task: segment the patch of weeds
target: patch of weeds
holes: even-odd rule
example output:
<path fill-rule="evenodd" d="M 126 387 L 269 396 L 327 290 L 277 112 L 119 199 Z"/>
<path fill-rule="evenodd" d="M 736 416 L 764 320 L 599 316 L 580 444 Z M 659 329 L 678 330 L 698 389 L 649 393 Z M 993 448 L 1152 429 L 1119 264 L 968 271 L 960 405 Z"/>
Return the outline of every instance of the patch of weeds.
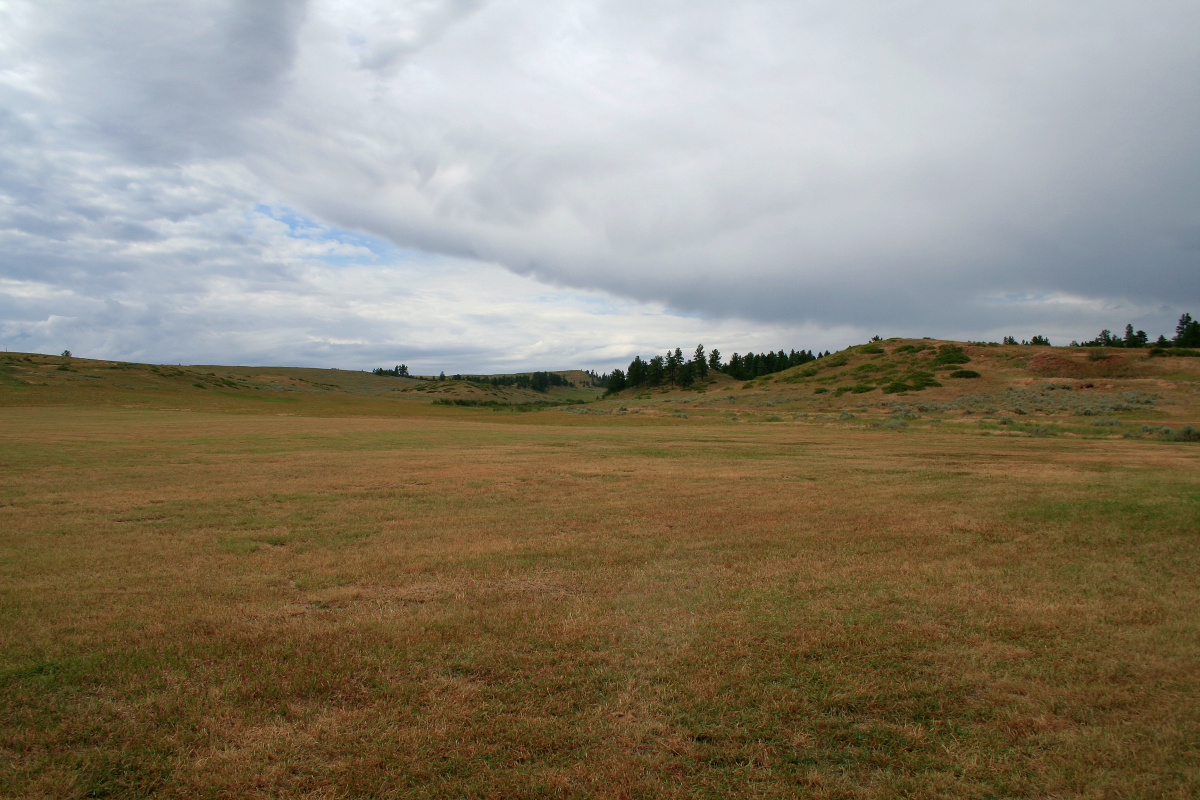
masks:
<path fill-rule="evenodd" d="M 1103 418 L 1092 420 L 1090 424 L 1096 427 L 1113 427 L 1121 425 L 1121 420 L 1116 417 L 1103 417 Z"/>
<path fill-rule="evenodd" d="M 1181 348 L 1160 348 L 1156 347 L 1149 351 L 1149 357 L 1164 357 L 1168 356 L 1181 357 L 1200 357 L 1200 350 Z"/>
<path fill-rule="evenodd" d="M 1195 442 L 1200 441 L 1200 429 L 1194 427 L 1190 425 L 1186 425 L 1178 429 L 1172 430 L 1162 435 L 1163 440 L 1175 442 Z"/>
<path fill-rule="evenodd" d="M 858 351 L 865 354 L 881 354 L 885 352 L 878 344 L 868 344 L 863 346 Z"/>
<path fill-rule="evenodd" d="M 840 396 L 846 393 L 860 394 L 872 391 L 878 388 L 872 385 L 860 383 L 855 385 L 839 387 L 834 392 L 835 396 Z"/>
<path fill-rule="evenodd" d="M 894 417 L 883 421 L 872 424 L 876 427 L 887 430 L 901 430 L 907 428 L 909 424 L 906 419 Z"/>
<path fill-rule="evenodd" d="M 819 369 L 830 369 L 845 366 L 848 362 L 847 357 L 845 353 L 841 353 L 834 355 L 825 357 L 819 360 Z"/>
<path fill-rule="evenodd" d="M 743 384 L 742 389 L 749 389 L 754 388 L 755 384 L 754 381 L 748 381 Z"/>
<path fill-rule="evenodd" d="M 849 420 L 856 419 L 856 415 L 846 411 L 842 411 L 838 419 L 845 420 Z"/>
<path fill-rule="evenodd" d="M 876 372 L 884 371 L 885 367 L 881 365 L 872 363 L 868 363 L 857 366 L 853 370 L 854 373 L 862 374 Z"/>
<path fill-rule="evenodd" d="M 933 365 L 943 365 L 964 364 L 970 362 L 970 358 L 960 346 L 951 344 L 939 346 L 939 353 L 929 362 Z"/>
<path fill-rule="evenodd" d="M 828 393 L 830 391 L 828 387 L 819 387 L 814 390 L 813 394 L 818 394 L 816 395 Z"/>
<path fill-rule="evenodd" d="M 783 422 L 783 417 L 777 414 L 771 414 L 764 418 L 768 422 Z"/>
<path fill-rule="evenodd" d="M 672 416 L 679 419 L 687 419 L 688 415 L 683 411 L 675 410 Z"/>

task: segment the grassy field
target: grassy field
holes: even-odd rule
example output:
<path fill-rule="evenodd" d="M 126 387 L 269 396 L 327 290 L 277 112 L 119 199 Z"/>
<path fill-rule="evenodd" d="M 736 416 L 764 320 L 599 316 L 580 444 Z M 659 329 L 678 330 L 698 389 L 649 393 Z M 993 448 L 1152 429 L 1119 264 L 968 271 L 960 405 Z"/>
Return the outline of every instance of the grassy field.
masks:
<path fill-rule="evenodd" d="M 0 797 L 932 797 L 1193 798 L 1200 788 L 1200 445 L 1155 433 L 1198 422 L 1195 359 L 1077 364 L 1108 375 L 1063 377 L 1072 364 L 1015 362 L 1001 351 L 972 355 L 981 378 L 906 393 L 826 392 L 875 373 L 913 374 L 903 355 L 854 353 L 842 365 L 745 384 L 724 379 L 691 392 L 657 392 L 529 413 L 434 406 L 359 372 L 340 385 L 323 370 L 268 381 L 263 370 L 125 367 L 22 355 L 0 368 Z"/>

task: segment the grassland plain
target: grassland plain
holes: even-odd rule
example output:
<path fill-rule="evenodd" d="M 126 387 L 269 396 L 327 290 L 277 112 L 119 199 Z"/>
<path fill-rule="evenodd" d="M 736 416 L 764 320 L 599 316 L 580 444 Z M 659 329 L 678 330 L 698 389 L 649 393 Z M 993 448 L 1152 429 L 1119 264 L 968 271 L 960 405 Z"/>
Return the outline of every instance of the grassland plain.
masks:
<path fill-rule="evenodd" d="M 805 383 L 779 381 L 778 407 L 758 408 L 764 382 L 605 403 L 522 414 L 449 407 L 364 391 L 229 389 L 228 396 L 190 375 L 139 375 L 132 389 L 88 388 L 87 365 L 61 370 L 47 359 L 44 386 L 18 365 L 0 392 L 0 796 L 21 797 L 1196 797 L 1200 785 L 1200 445 L 1137 435 L 1141 425 L 1195 421 L 1186 381 L 1159 389 L 1179 401 L 1165 406 L 1111 399 L 1149 385 L 1098 386 L 1083 405 L 1039 408 L 1022 396 L 1022 420 L 1003 426 L 1001 399 L 962 404 L 944 388 L 892 398 L 812 397 Z M 1012 389 L 978 356 L 982 398 Z M 1058 433 L 1015 432 L 1029 417 Z M 1119 425 L 1091 427 L 1089 408 Z M 830 403 L 803 413 L 787 403 Z"/>

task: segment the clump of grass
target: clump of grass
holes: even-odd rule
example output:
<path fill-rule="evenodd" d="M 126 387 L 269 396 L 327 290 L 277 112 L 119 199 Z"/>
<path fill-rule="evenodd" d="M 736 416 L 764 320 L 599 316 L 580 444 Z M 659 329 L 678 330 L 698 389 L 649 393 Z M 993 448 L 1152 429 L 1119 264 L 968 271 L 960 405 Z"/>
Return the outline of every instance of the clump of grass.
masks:
<path fill-rule="evenodd" d="M 1186 425 L 1178 429 L 1167 429 L 1170 431 L 1162 435 L 1162 438 L 1167 441 L 1180 442 L 1195 442 L 1200 441 L 1200 428 L 1196 428 L 1190 425 Z"/>
<path fill-rule="evenodd" d="M 872 424 L 872 426 L 887 430 L 901 430 L 907 428 L 909 425 L 908 421 L 902 418 L 895 417 Z"/>
<path fill-rule="evenodd" d="M 933 365 L 947 365 L 962 364 L 970 362 L 970 358 L 960 346 L 951 344 L 939 346 L 939 353 L 929 362 Z"/>
<path fill-rule="evenodd" d="M 1121 420 L 1116 417 L 1104 417 L 1098 419 L 1092 420 L 1090 424 L 1096 427 L 1113 427 L 1121 425 Z"/>
<path fill-rule="evenodd" d="M 869 344 L 862 346 L 859 350 L 859 352 L 865 354 L 881 354 L 885 352 L 878 344 Z"/>

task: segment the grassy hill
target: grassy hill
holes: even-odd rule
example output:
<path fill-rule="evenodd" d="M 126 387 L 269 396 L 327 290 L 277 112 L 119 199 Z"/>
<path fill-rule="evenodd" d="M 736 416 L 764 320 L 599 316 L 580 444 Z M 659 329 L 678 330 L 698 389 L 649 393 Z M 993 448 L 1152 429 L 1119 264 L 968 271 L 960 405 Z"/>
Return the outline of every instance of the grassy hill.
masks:
<path fill-rule="evenodd" d="M 897 340 L 854 347 L 803 367 L 745 383 L 719 374 L 693 390 L 640 389 L 586 404 L 459 406 L 434 401 L 526 400 L 534 394 L 459 381 L 409 380 L 348 371 L 257 367 L 157 366 L 20 354 L 0 358 L 0 797 L 138 797 L 705 798 L 1179 798 L 1200 796 L 1200 586 L 1200 445 L 1170 440 L 1197 420 L 1200 359 L 1034 347 L 993 347 L 927 340 Z M 540 398 L 586 399 L 582 390 L 562 387 Z"/>
<path fill-rule="evenodd" d="M 1200 422 L 1200 358 L 1160 355 L 1144 350 L 978 345 L 940 340 L 897 339 L 851 347 L 811 363 L 749 381 L 736 381 L 724 375 L 710 373 L 709 381 L 686 390 L 670 387 L 628 389 L 599 405 L 612 412 L 780 422 L 813 421 L 904 426 L 918 424 L 981 428 L 1002 434 L 1159 435 L 1162 428 Z"/>
<path fill-rule="evenodd" d="M 930 339 L 896 339 L 850 347 L 819 360 L 746 382 L 715 372 L 693 387 L 639 387 L 606 397 L 582 370 L 559 372 L 576 386 L 552 387 L 547 393 L 465 379 L 434 380 L 376 375 L 368 372 L 310 368 L 153 365 L 22 353 L 0 355 L 0 406 L 84 404 L 109 407 L 284 413 L 321 416 L 468 413 L 471 406 L 494 410 L 557 408 L 554 413 L 607 414 L 739 422 L 814 423 L 898 428 L 935 425 L 1002 435 L 1165 436 L 1200 421 L 1200 359 L 1165 351 L 982 345 Z"/>
<path fill-rule="evenodd" d="M 591 386 L 591 377 L 578 369 L 559 372 L 576 387 L 553 387 L 546 393 L 511 386 L 495 387 L 465 380 L 434 380 L 376 375 L 370 372 L 311 368 L 201 365 L 157 365 L 22 353 L 0 354 L 0 405 L 81 404 L 136 408 L 216 410 L 255 413 L 276 405 L 281 412 L 317 414 L 417 414 L 415 407 L 436 399 L 467 399 L 513 405 L 594 400 L 602 393 L 599 388 Z"/>

